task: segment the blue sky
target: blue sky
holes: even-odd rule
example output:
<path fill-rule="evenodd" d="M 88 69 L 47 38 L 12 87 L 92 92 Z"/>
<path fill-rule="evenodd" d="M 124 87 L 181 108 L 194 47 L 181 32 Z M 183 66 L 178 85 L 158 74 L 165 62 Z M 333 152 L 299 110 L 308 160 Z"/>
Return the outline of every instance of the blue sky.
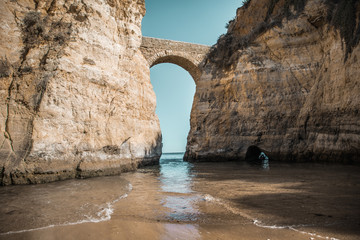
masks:
<path fill-rule="evenodd" d="M 143 36 L 153 37 L 188 42 L 202 44 L 211 46 L 215 43 L 220 35 L 226 33 L 225 24 L 236 16 L 236 9 L 242 5 L 242 0 L 145 0 L 146 10 L 146 14 L 142 22 L 142 32 Z M 159 117 L 163 138 L 163 152 L 184 152 L 186 145 L 186 138 L 190 128 L 190 113 L 195 91 L 195 84 L 190 74 L 180 67 L 173 64 L 164 63 L 155 66 L 151 68 L 151 79 L 157 99 L 157 105 L 156 112 Z"/>

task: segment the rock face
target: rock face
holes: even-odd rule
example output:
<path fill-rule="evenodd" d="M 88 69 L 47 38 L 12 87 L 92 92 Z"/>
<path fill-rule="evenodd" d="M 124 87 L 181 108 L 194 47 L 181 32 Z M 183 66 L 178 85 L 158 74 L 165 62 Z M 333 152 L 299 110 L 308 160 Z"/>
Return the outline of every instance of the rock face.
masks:
<path fill-rule="evenodd" d="M 155 114 L 156 99 L 150 81 L 149 67 L 139 48 L 141 44 L 141 21 L 145 11 L 144 0 L 99 0 L 95 1 L 81 0 L 52 0 L 40 1 L 21 0 L 15 1 L 5 0 L 0 2 L 1 36 L 0 53 L 0 97 L 1 105 L 0 126 L 1 130 L 0 173 L 0 184 L 39 183 L 77 177 L 85 177 L 114 174 L 134 169 L 140 164 L 149 164 L 157 162 L 161 154 L 161 135 L 158 118 Z"/>
<path fill-rule="evenodd" d="M 271 159 L 286 161 L 360 162 L 360 112 L 360 49 L 359 45 L 360 33 L 359 21 L 360 1 L 347 1 L 303 0 L 299 1 L 265 0 L 251 0 L 248 4 L 238 9 L 236 18 L 229 23 L 228 33 L 221 37 L 210 53 L 204 65 L 203 73 L 197 84 L 191 116 L 191 128 L 188 138 L 185 160 L 191 161 L 212 160 L 216 161 L 229 160 L 244 160 L 248 149 L 256 146 L 266 153 Z"/>

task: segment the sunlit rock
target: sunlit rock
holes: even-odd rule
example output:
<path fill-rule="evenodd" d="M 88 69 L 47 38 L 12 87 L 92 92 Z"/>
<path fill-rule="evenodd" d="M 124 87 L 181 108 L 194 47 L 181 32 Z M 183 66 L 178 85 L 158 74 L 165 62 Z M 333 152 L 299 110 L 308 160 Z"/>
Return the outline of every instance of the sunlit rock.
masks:
<path fill-rule="evenodd" d="M 158 162 L 161 152 L 161 133 L 158 119 L 155 113 L 156 99 L 150 81 L 150 74 L 147 62 L 139 50 L 142 41 L 141 28 L 141 21 L 145 13 L 144 1 L 61 1 L 32 1 L 0 1 L 1 26 L 0 65 L 1 89 L 0 93 L 1 105 L 0 125 L 1 129 L 0 178 L 1 184 L 37 183 L 70 178 L 117 174 L 121 172 L 136 169 L 138 165 L 144 165 Z"/>
<path fill-rule="evenodd" d="M 256 146 L 264 150 L 271 159 L 291 161 L 359 162 L 360 146 L 360 65 L 359 30 L 360 2 L 339 1 L 336 5 L 331 1 L 320 0 L 296 1 L 296 5 L 291 1 L 251 0 L 249 4 L 238 9 L 236 18 L 229 22 L 228 33 L 221 37 L 208 56 L 202 75 L 197 83 L 195 98 L 191 114 L 191 129 L 189 134 L 185 159 L 191 161 L 212 160 L 216 161 L 233 160 L 244 160 L 249 146 Z"/>

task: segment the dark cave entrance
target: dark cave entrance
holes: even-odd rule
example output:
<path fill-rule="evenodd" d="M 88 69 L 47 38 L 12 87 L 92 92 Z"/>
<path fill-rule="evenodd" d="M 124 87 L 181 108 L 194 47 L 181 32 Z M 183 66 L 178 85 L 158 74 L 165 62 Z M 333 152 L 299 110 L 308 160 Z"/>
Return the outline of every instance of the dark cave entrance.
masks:
<path fill-rule="evenodd" d="M 252 146 L 249 146 L 246 152 L 245 158 L 245 162 L 246 161 L 250 163 L 259 164 L 263 164 L 265 160 L 266 161 L 268 162 L 269 161 L 269 157 L 266 155 L 264 150 L 254 145 L 250 145 Z"/>
<path fill-rule="evenodd" d="M 245 161 L 252 162 L 260 161 L 259 158 L 260 155 L 262 151 L 260 148 L 254 145 L 250 146 L 249 146 L 246 152 L 245 159 Z"/>

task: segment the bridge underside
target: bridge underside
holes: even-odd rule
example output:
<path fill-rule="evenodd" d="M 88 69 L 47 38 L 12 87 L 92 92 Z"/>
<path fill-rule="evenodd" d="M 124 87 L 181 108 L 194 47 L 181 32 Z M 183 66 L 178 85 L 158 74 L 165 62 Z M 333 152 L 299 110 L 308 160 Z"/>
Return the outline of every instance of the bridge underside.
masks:
<path fill-rule="evenodd" d="M 200 66 L 207 54 L 210 48 L 211 47 L 203 45 L 167 40 L 154 38 L 144 37 L 142 39 L 142 44 L 140 48 L 150 67 L 162 63 L 172 63 L 177 65 L 183 68 L 190 73 L 196 83 L 200 77 L 201 73 Z"/>

